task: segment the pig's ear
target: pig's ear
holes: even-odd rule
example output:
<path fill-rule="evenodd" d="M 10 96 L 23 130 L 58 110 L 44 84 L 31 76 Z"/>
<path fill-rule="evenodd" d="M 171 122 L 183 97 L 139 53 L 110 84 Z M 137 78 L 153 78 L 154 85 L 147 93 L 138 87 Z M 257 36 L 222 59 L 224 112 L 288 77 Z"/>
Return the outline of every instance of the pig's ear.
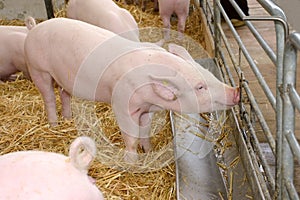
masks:
<path fill-rule="evenodd" d="M 173 43 L 170 43 L 168 46 L 168 50 L 169 52 L 178 56 L 188 61 L 193 62 L 194 62 L 194 59 L 192 57 L 184 47 L 177 45 Z"/>
<path fill-rule="evenodd" d="M 169 80 L 173 78 L 167 77 L 159 77 L 150 75 L 150 78 L 154 81 L 150 84 L 152 84 L 152 86 L 154 93 L 165 100 L 169 101 L 173 101 L 176 100 L 179 95 L 179 89 Z"/>

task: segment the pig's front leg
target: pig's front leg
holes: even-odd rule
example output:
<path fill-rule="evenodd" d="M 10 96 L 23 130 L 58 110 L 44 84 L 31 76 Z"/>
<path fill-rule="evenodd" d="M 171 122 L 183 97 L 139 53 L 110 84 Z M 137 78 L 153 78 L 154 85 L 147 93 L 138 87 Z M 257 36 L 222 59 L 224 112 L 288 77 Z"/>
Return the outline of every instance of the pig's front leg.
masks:
<path fill-rule="evenodd" d="M 135 137 L 121 130 L 122 137 L 124 141 L 126 147 L 125 151 L 126 150 L 124 157 L 124 161 L 128 163 L 136 163 L 138 159 L 137 146 L 138 148 L 138 137 Z"/>
<path fill-rule="evenodd" d="M 115 107 L 116 104 L 113 104 L 113 110 L 116 116 L 116 120 L 118 124 L 121 131 L 122 137 L 124 141 L 126 148 L 125 147 L 126 153 L 125 151 L 124 161 L 128 163 L 135 163 L 138 159 L 138 155 L 137 150 L 139 138 L 139 116 L 136 114 L 131 115 L 129 111 L 126 110 L 126 108 L 117 106 Z"/>
<path fill-rule="evenodd" d="M 140 144 L 145 153 L 149 152 L 151 149 L 150 134 L 151 128 L 151 124 L 153 113 L 143 113 L 140 117 Z"/>

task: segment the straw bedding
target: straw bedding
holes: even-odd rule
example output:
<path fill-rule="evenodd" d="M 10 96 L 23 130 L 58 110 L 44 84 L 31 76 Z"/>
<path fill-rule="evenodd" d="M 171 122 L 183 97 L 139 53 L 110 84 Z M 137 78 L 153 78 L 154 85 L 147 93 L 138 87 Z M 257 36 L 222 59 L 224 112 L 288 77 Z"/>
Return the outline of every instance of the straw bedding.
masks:
<path fill-rule="evenodd" d="M 176 190 L 175 183 L 175 170 L 173 158 L 172 136 L 168 114 L 166 111 L 155 114 L 154 121 L 152 128 L 152 134 L 153 152 L 148 155 L 141 153 L 141 161 L 134 167 L 125 165 L 121 159 L 124 147 L 116 121 L 109 105 L 103 103 L 83 102 L 73 98 L 72 105 L 74 118 L 70 122 L 60 118 L 59 125 L 55 127 L 49 127 L 44 109 L 44 103 L 37 89 L 31 81 L 25 79 L 20 72 L 16 77 L 15 81 L 0 83 L 0 135 L 0 146 L 1 154 L 5 154 L 11 152 L 25 150 L 40 150 L 61 153 L 67 155 L 70 144 L 78 135 L 90 135 L 97 141 L 98 147 L 98 154 L 89 171 L 89 175 L 95 178 L 97 185 L 104 194 L 107 199 L 175 199 Z M 203 32 L 200 22 L 200 16 L 197 10 L 192 12 L 187 21 L 186 34 L 192 37 L 184 40 L 184 44 L 191 52 L 194 57 L 199 58 L 208 57 L 201 45 L 204 43 L 202 34 Z M 152 12 L 152 7 L 149 2 L 148 9 L 143 13 L 140 8 L 132 5 L 121 5 L 130 11 L 137 21 L 140 27 L 161 27 L 162 23 L 158 14 Z M 141 36 L 157 34 L 157 37 L 162 37 L 161 32 L 159 28 L 143 29 Z M 25 25 L 21 20 L 9 20 L 1 19 L 0 25 Z M 65 17 L 65 9 L 55 11 L 55 17 Z M 61 113 L 59 100 L 57 98 L 58 113 Z M 173 22 L 172 29 L 176 30 L 176 22 Z M 142 40 L 149 40 L 149 38 L 142 38 Z M 153 37 L 154 42 L 158 39 Z M 56 93 L 58 97 L 58 91 Z"/>

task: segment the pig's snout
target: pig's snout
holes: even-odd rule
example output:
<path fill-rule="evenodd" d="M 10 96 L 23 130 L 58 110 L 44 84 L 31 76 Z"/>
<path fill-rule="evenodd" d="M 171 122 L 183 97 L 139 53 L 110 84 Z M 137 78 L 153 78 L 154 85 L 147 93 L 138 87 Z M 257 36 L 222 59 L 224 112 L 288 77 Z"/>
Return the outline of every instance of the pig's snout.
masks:
<path fill-rule="evenodd" d="M 238 87 L 236 87 L 234 91 L 233 100 L 234 103 L 237 104 L 239 103 L 240 99 L 240 88 Z"/>

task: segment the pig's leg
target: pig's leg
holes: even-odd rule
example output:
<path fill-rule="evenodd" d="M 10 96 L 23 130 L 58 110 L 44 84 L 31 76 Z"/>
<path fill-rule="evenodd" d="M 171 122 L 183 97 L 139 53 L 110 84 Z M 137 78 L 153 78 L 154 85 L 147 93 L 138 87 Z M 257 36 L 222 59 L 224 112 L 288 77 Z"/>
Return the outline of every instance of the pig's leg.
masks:
<path fill-rule="evenodd" d="M 67 119 L 71 119 L 72 116 L 71 111 L 71 103 L 70 105 L 71 98 L 69 94 L 70 93 L 68 93 L 62 88 L 60 88 L 60 95 L 62 106 L 62 113 L 63 117 Z"/>
<path fill-rule="evenodd" d="M 124 141 L 126 147 L 126 151 L 125 155 L 124 160 L 129 163 L 135 163 L 138 159 L 138 155 L 137 151 L 139 136 L 139 125 L 138 121 L 139 117 L 138 113 L 136 113 L 132 115 L 128 113 L 122 104 L 120 105 L 112 104 L 112 107 L 114 112 L 116 116 L 116 119 L 121 131 L 122 137 Z"/>
<path fill-rule="evenodd" d="M 158 0 L 154 0 L 154 12 L 158 12 L 159 10 L 158 4 Z"/>
<path fill-rule="evenodd" d="M 138 159 L 137 146 L 138 148 L 138 138 L 130 135 L 122 131 L 121 130 L 122 136 L 122 137 L 124 141 L 126 147 L 126 151 L 124 159 L 125 162 L 130 163 L 135 163 Z"/>
<path fill-rule="evenodd" d="M 178 39 L 181 40 L 183 39 L 183 34 L 185 30 L 185 25 L 187 17 L 187 13 L 186 15 L 179 15 L 178 18 L 177 31 L 178 29 Z"/>
<path fill-rule="evenodd" d="M 140 144 L 142 148 L 146 153 L 150 151 L 151 147 L 150 137 L 151 125 L 152 118 L 153 114 L 147 113 L 145 113 L 141 115 L 140 120 Z"/>
<path fill-rule="evenodd" d="M 31 70 L 30 73 L 32 79 L 41 94 L 45 104 L 45 108 L 47 113 L 49 125 L 53 126 L 57 125 L 56 105 L 56 101 L 53 84 L 53 80 L 50 74 L 45 72 L 41 72 L 33 70 Z"/>
<path fill-rule="evenodd" d="M 170 39 L 170 34 L 171 22 L 170 24 L 171 13 L 170 15 L 168 14 L 164 14 L 160 16 L 162 17 L 161 18 L 163 22 L 164 34 L 164 39 L 165 41 L 169 41 Z"/>

